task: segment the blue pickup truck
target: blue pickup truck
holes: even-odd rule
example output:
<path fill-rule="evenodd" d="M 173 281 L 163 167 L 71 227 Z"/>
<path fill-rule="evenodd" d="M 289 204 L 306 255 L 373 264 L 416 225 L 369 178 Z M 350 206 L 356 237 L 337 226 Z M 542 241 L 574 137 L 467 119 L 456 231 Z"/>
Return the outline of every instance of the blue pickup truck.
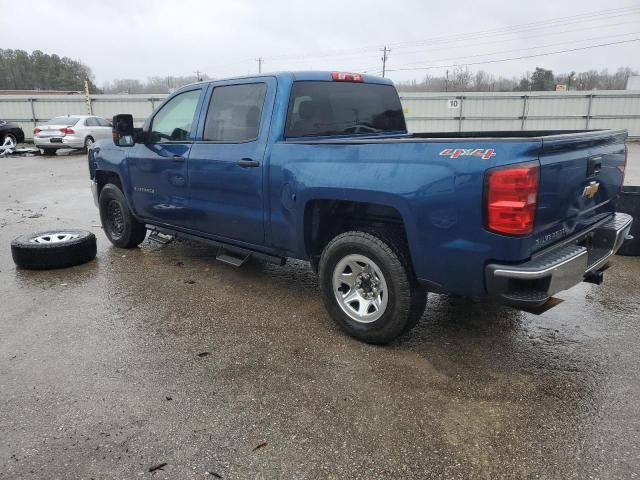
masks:
<path fill-rule="evenodd" d="M 408 133 L 398 93 L 387 78 L 340 72 L 291 72 L 212 81 L 185 86 L 168 97 L 138 130 L 129 114 L 114 116 L 113 141 L 98 142 L 88 155 L 92 187 L 105 233 L 113 244 L 124 249 L 138 246 L 149 229 L 207 242 L 217 248 L 218 259 L 237 266 L 252 256 L 284 265 L 286 257 L 308 260 L 319 275 L 322 296 L 329 314 L 348 334 L 369 343 L 386 343 L 408 331 L 423 316 L 428 291 L 489 297 L 518 308 L 541 308 L 554 294 L 582 282 L 600 283 L 609 259 L 627 238 L 632 218 L 614 210 L 626 169 L 625 131 L 522 131 L 514 132 Z"/>

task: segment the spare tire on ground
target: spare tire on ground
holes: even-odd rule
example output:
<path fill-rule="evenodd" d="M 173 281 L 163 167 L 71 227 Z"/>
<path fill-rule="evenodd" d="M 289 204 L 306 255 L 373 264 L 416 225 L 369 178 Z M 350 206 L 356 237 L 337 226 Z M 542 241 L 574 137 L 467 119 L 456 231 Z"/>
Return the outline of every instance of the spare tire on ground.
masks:
<path fill-rule="evenodd" d="M 97 251 L 95 235 L 89 231 L 68 229 L 61 229 L 42 232 L 21 236 L 12 241 L 11 245 L 12 255 L 15 264 L 21 268 L 42 270 L 68 267 L 88 262 L 95 258 Z"/>

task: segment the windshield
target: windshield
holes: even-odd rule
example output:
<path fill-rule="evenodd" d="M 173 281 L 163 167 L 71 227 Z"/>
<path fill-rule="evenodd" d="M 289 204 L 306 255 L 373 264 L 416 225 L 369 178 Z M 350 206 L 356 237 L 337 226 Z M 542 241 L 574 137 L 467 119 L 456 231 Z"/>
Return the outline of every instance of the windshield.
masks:
<path fill-rule="evenodd" d="M 394 86 L 388 85 L 346 82 L 306 81 L 298 81 L 293 84 L 284 136 L 293 137 L 357 134 L 362 133 L 397 132 L 406 132 L 406 126 L 400 101 Z"/>
<path fill-rule="evenodd" d="M 53 125 L 72 126 L 76 124 L 80 118 L 76 117 L 68 117 L 64 116 L 66 117 L 57 117 L 53 118 L 47 122 L 46 121 L 46 125 Z"/>

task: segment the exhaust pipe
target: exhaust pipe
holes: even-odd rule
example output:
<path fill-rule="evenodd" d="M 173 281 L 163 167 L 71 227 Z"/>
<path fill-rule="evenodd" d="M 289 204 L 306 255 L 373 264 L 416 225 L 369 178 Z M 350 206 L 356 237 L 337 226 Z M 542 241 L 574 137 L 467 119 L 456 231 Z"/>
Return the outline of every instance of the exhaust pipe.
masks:
<path fill-rule="evenodd" d="M 602 284 L 604 279 L 604 272 L 601 270 L 593 272 L 589 272 L 585 277 L 583 281 L 587 283 L 590 283 L 598 285 Z"/>

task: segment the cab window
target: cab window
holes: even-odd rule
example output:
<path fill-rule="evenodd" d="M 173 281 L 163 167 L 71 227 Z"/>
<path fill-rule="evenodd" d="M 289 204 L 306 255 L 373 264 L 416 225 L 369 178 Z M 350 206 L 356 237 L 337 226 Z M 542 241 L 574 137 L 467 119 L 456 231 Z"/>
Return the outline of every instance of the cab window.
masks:
<path fill-rule="evenodd" d="M 197 105 L 201 90 L 197 89 L 188 91 L 177 95 L 167 102 L 157 113 L 154 117 L 151 126 L 150 139 L 152 143 L 173 142 L 184 142 L 189 140 L 191 129 L 193 123 Z"/>

